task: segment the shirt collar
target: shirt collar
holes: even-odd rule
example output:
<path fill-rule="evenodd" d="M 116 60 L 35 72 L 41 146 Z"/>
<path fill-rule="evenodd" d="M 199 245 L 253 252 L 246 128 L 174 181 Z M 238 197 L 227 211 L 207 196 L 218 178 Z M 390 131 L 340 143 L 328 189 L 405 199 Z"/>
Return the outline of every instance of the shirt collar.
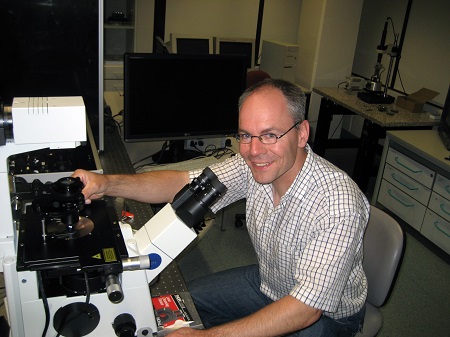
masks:
<path fill-rule="evenodd" d="M 313 168 L 313 164 L 315 160 L 315 155 L 310 146 L 306 143 L 305 149 L 307 156 L 302 168 L 285 194 L 281 199 L 281 203 L 285 197 L 302 199 L 304 195 L 308 189 L 306 187 L 311 180 Z"/>

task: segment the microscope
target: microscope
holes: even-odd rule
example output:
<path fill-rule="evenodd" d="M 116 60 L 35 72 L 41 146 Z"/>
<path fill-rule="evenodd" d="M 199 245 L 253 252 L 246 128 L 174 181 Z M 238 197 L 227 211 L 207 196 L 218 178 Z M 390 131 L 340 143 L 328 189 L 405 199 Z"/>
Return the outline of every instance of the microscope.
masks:
<path fill-rule="evenodd" d="M 394 102 L 395 98 L 389 95 L 388 94 L 388 90 L 391 73 L 394 59 L 399 56 L 398 37 L 394 32 L 394 38 L 395 40 L 393 44 L 386 44 L 386 39 L 388 24 L 391 19 L 388 17 L 385 21 L 380 43 L 377 47 L 377 61 L 374 66 L 374 73 L 371 78 L 367 81 L 363 91 L 359 92 L 357 96 L 366 103 L 373 104 L 390 104 Z M 382 59 L 385 54 L 389 56 L 390 60 L 384 88 L 381 79 L 381 75 L 385 68 L 382 63 Z"/>
<path fill-rule="evenodd" d="M 86 139 L 86 119 L 82 97 L 36 98 L 15 98 L 10 110 L 3 108 L 0 115 L 2 122 L 0 189 L 1 197 L 0 205 L 3 218 L 0 228 L 0 248 L 1 266 L 5 280 L 6 296 L 5 300 L 12 337 L 33 336 L 157 336 L 158 332 L 149 285 L 177 255 L 197 237 L 192 227 L 200 222 L 210 206 L 226 189 L 208 167 L 175 196 L 173 203 L 166 205 L 135 233 L 129 224 L 119 221 L 115 209 L 108 199 L 94 201 L 90 204 L 85 204 L 82 192 L 83 184 L 79 178 L 63 177 L 53 182 L 47 182 L 36 179 L 17 188 L 8 172 L 7 160 L 11 155 L 44 148 L 74 148 Z"/>

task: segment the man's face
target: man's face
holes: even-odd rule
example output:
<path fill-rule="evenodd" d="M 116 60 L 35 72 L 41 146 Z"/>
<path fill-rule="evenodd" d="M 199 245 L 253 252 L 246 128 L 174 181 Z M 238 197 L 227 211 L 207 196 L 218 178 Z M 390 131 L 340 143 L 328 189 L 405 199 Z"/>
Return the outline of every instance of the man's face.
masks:
<path fill-rule="evenodd" d="M 300 170 L 306 158 L 305 146 L 309 135 L 309 127 L 308 122 L 304 121 L 281 138 L 274 144 L 262 144 L 258 138 L 253 138 L 250 144 L 240 144 L 240 153 L 250 168 L 256 181 L 262 184 L 272 183 L 274 188 L 278 188 L 283 194 L 291 184 Z M 267 133 L 271 133 L 280 136 L 292 127 L 294 122 L 286 107 L 286 101 L 279 89 L 267 88 L 262 91 L 254 93 L 248 97 L 241 108 L 239 116 L 239 133 L 246 133 L 255 136 Z"/>

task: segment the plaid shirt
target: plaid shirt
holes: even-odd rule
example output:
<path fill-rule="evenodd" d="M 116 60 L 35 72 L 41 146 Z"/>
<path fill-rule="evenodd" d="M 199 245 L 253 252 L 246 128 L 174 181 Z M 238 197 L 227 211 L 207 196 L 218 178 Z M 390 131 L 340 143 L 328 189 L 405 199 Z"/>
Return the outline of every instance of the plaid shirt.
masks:
<path fill-rule="evenodd" d="M 210 167 L 222 183 L 226 185 L 229 190 L 212 206 L 213 212 L 241 198 L 246 198 L 246 224 L 258 258 L 261 277 L 261 291 L 273 300 L 277 300 L 287 295 L 291 295 L 309 306 L 323 310 L 325 315 L 337 319 L 349 316 L 359 311 L 364 304 L 367 294 L 367 281 L 362 267 L 363 249 L 363 237 L 369 216 L 369 203 L 356 184 L 342 171 L 324 159 L 314 154 L 308 145 L 307 148 L 308 155 L 303 167 L 277 207 L 274 208 L 271 185 L 258 184 L 253 178 L 250 170 L 241 156 L 237 155 L 223 162 Z M 201 174 L 200 170 L 190 172 L 191 179 Z"/>

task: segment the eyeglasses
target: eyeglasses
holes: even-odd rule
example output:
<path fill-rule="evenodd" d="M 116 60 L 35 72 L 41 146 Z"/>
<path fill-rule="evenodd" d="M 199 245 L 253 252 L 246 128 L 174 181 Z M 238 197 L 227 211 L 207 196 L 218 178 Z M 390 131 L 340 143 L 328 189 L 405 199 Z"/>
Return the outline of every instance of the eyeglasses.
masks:
<path fill-rule="evenodd" d="M 278 140 L 284 136 L 301 122 L 300 121 L 296 123 L 284 133 L 282 135 L 278 136 L 272 133 L 266 133 L 258 136 L 254 136 L 246 133 L 236 134 L 235 137 L 238 142 L 244 144 L 249 144 L 251 143 L 253 138 L 258 138 L 262 144 L 275 144 Z"/>

